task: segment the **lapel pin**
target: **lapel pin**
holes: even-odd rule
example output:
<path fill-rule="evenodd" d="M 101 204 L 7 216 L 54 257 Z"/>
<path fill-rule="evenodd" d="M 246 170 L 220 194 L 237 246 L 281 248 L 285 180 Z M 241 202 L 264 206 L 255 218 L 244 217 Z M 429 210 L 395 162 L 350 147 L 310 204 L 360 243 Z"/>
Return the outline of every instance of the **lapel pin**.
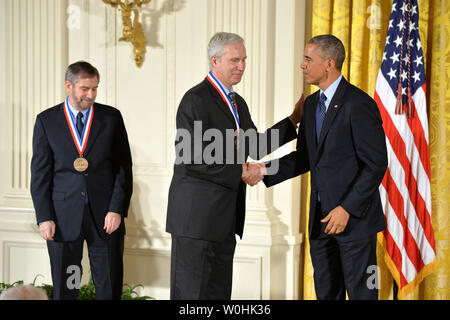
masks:
<path fill-rule="evenodd" d="M 337 104 L 333 106 L 336 110 L 338 107 L 338 105 Z"/>

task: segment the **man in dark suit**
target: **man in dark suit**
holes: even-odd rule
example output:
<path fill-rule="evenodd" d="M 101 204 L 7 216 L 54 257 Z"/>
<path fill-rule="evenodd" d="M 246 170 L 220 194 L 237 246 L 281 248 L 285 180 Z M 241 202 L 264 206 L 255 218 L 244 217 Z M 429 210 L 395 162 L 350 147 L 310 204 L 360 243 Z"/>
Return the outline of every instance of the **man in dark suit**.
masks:
<path fill-rule="evenodd" d="M 120 299 L 123 279 L 123 252 L 125 228 L 124 222 L 128 209 L 132 192 L 132 160 L 127 135 L 121 113 L 115 108 L 95 102 L 99 80 L 99 74 L 96 68 L 86 62 L 81 61 L 68 66 L 65 84 L 68 94 L 65 102 L 44 111 L 37 116 L 33 136 L 33 155 L 31 163 L 31 193 L 41 236 L 47 241 L 52 273 L 54 299 L 76 299 L 81 279 L 81 263 L 84 239 L 87 243 L 92 277 L 95 286 L 97 299 Z"/>
<path fill-rule="evenodd" d="M 176 146 L 177 154 L 173 177 L 169 192 L 166 231 L 172 234 L 171 271 L 171 299 L 231 299 L 233 257 L 236 245 L 235 234 L 242 237 L 244 225 L 246 182 L 254 186 L 261 178 L 259 165 L 245 163 L 251 149 L 258 145 L 258 150 L 250 155 L 253 159 L 258 159 L 296 137 L 296 125 L 300 120 L 303 100 L 299 100 L 290 118 L 285 118 L 264 133 L 258 134 L 244 99 L 233 90 L 233 86 L 240 82 L 244 72 L 247 57 L 243 39 L 239 35 L 228 33 L 218 33 L 211 38 L 208 47 L 208 53 L 211 70 L 204 81 L 187 91 L 180 103 L 176 117 L 177 133 Z"/>
<path fill-rule="evenodd" d="M 362 91 L 349 83 L 342 77 L 341 70 L 345 57 L 345 49 L 340 40 L 331 35 L 323 35 L 312 38 L 305 47 L 304 59 L 301 65 L 306 83 L 317 85 L 320 89 L 305 100 L 295 151 L 279 159 L 279 170 L 277 174 L 264 176 L 264 183 L 269 187 L 310 170 L 311 184 L 309 230 L 311 256 L 314 269 L 315 288 L 318 299 L 345 299 L 346 290 L 350 299 L 378 299 L 378 291 L 370 281 L 376 261 L 376 233 L 386 228 L 378 189 L 387 168 L 387 156 L 385 140 L 381 117 L 375 101 Z"/>

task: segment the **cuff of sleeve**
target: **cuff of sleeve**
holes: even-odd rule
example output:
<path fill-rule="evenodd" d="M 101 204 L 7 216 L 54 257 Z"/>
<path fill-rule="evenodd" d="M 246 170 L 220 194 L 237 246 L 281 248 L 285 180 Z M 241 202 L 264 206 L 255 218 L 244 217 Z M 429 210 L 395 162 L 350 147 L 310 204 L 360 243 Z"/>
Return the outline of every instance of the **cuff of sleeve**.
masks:
<path fill-rule="evenodd" d="M 293 119 L 292 121 L 292 118 L 290 116 L 288 117 L 291 123 L 295 128 L 296 130 L 298 127 L 298 126 L 294 121 Z"/>

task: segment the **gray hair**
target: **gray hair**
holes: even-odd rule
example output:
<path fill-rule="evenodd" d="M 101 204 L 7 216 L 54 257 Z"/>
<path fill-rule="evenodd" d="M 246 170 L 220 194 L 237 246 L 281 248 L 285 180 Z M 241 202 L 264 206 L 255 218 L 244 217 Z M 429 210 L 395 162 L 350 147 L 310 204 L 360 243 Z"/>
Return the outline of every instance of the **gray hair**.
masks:
<path fill-rule="evenodd" d="M 80 78 L 92 78 L 97 77 L 97 80 L 100 81 L 100 76 L 98 70 L 93 66 L 89 63 L 85 61 L 78 61 L 68 66 L 68 67 L 65 74 L 65 80 L 71 82 L 72 84 L 76 83 L 79 79 Z"/>
<path fill-rule="evenodd" d="M 32 285 L 18 285 L 20 286 L 15 286 L 8 289 L 3 292 L 0 296 L 0 300 L 48 300 L 48 297 L 46 293 L 43 289 L 36 287 Z"/>
<path fill-rule="evenodd" d="M 223 56 L 224 46 L 233 44 L 240 43 L 244 44 L 244 39 L 240 36 L 236 34 L 232 33 L 222 32 L 218 32 L 211 38 L 207 48 L 208 60 L 210 69 L 212 68 L 211 57 L 215 56 L 220 59 Z"/>
<path fill-rule="evenodd" d="M 319 35 L 312 38 L 308 41 L 308 44 L 316 44 L 321 52 L 324 59 L 328 59 L 329 58 L 335 61 L 336 69 L 341 70 L 345 59 L 345 49 L 343 43 L 336 37 L 330 34 L 326 34 L 324 35 Z"/>

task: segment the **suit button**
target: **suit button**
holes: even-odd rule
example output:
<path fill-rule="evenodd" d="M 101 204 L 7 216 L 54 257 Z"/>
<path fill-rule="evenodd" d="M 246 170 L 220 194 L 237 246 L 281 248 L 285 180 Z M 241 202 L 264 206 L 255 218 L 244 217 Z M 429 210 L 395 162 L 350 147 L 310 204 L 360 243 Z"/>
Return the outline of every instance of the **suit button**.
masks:
<path fill-rule="evenodd" d="M 81 192 L 81 195 L 84 197 L 85 196 L 85 192 Z"/>

